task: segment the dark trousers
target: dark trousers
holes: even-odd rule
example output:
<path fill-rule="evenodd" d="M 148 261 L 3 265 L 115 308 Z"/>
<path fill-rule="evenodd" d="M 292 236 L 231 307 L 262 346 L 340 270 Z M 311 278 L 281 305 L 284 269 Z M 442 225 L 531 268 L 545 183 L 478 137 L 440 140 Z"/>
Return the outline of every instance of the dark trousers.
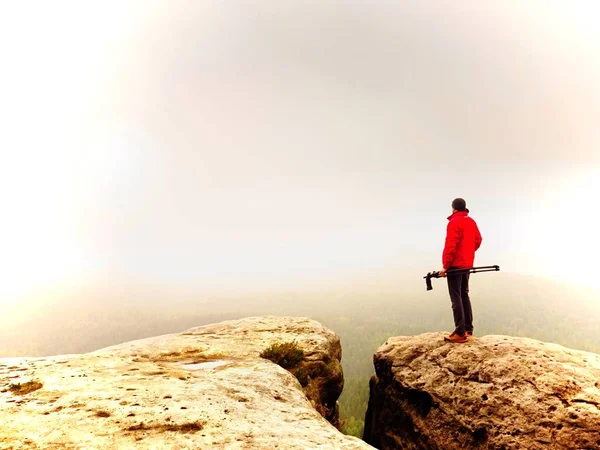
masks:
<path fill-rule="evenodd" d="M 471 303 L 469 295 L 469 283 L 470 273 L 460 273 L 458 274 L 448 274 L 447 279 L 450 297 L 451 299 L 455 325 L 455 334 L 464 335 L 465 331 L 473 331 L 473 317 Z"/>

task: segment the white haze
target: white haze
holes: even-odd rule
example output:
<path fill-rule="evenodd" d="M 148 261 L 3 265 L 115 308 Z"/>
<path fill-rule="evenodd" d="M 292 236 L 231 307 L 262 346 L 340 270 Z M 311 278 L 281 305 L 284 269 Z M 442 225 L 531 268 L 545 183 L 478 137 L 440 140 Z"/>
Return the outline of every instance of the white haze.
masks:
<path fill-rule="evenodd" d="M 421 285 L 423 273 L 439 267 L 447 217 L 453 197 L 464 196 L 485 238 L 476 263 L 500 265 L 507 273 L 532 274 L 596 288 L 596 259 L 600 249 L 597 206 L 600 193 L 600 31 L 597 1 L 466 1 L 387 2 L 383 1 L 256 2 L 210 1 L 4 2 L 0 8 L 0 49 L 3 55 L 0 88 L 1 154 L 0 305 L 28 314 L 31 304 L 49 304 L 67 292 L 123 292 L 157 305 L 185 295 L 224 295 L 315 290 L 355 283 L 390 286 L 398 292 Z"/>

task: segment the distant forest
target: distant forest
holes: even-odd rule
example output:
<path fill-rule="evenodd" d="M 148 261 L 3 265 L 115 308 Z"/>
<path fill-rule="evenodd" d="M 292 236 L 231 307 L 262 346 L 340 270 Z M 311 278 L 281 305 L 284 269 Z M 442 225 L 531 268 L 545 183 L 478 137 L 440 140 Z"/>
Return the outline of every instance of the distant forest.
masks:
<path fill-rule="evenodd" d="M 168 302 L 148 293 L 149 302 L 137 292 L 135 300 L 125 292 L 120 292 L 120 298 L 108 294 L 109 300 L 89 297 L 83 292 L 61 298 L 20 316 L 0 318 L 0 356 L 33 356 L 85 352 L 134 339 L 179 331 L 196 326 L 225 320 L 265 314 L 307 316 L 319 321 L 340 335 L 343 349 L 342 363 L 346 385 L 340 399 L 341 417 L 345 433 L 361 437 L 368 398 L 369 379 L 373 373 L 372 355 L 391 336 L 420 334 L 426 331 L 452 331 L 452 314 L 444 280 L 434 280 L 434 291 L 426 293 L 424 283 L 399 279 L 397 290 L 371 288 L 306 294 L 293 293 L 240 298 L 201 300 L 191 298 Z M 600 291 L 582 289 L 541 279 L 508 274 L 482 275 L 472 277 L 471 292 L 474 308 L 476 335 L 499 334 L 528 337 L 564 345 L 568 347 L 600 353 Z"/>

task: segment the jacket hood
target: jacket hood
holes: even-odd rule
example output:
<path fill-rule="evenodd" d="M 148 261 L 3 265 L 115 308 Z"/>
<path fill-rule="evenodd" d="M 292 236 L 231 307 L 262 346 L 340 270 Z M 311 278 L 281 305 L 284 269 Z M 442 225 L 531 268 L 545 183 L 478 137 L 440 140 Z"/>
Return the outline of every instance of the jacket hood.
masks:
<path fill-rule="evenodd" d="M 464 211 L 458 211 L 455 213 L 446 218 L 449 220 L 450 220 L 453 218 L 461 216 L 468 216 L 469 212 L 468 208 Z"/>

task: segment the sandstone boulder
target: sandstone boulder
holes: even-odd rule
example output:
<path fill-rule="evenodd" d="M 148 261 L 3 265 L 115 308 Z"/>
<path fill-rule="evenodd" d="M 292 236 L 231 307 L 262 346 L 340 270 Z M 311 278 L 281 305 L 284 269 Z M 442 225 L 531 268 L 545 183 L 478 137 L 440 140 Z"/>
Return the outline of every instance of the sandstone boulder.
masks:
<path fill-rule="evenodd" d="M 371 392 L 365 427 L 364 440 L 381 450 L 408 449 L 452 450 L 457 449 L 600 449 L 600 355 L 575 350 L 530 339 L 501 336 L 485 336 L 464 344 L 444 344 L 442 333 L 429 333 L 417 336 L 390 338 L 374 355 L 375 374 L 370 383 Z"/>
<path fill-rule="evenodd" d="M 0 358 L 0 449 L 57 449 L 61 448 L 110 449 L 361 449 L 373 448 L 358 439 L 343 435 L 322 416 L 336 424 L 336 402 L 343 385 L 340 363 L 341 349 L 338 336 L 317 322 L 304 318 L 268 316 L 244 319 L 195 328 L 185 332 L 130 342 L 83 355 L 67 355 L 43 358 Z M 304 365 L 308 374 L 303 386 L 289 371 L 258 356 L 269 344 L 294 341 L 305 351 Z"/>

